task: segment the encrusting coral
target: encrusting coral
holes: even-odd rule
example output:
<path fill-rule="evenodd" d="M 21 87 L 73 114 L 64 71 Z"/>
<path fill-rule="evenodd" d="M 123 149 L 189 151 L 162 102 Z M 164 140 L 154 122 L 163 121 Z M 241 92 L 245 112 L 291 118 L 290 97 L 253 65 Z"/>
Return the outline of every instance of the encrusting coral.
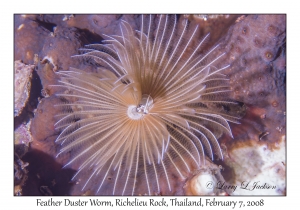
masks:
<path fill-rule="evenodd" d="M 230 106 L 239 106 L 238 102 L 228 99 L 229 88 L 227 84 L 228 78 L 221 72 L 230 66 L 219 61 L 224 54 L 216 53 L 217 45 L 207 52 L 201 52 L 208 35 L 192 47 L 190 43 L 194 41 L 197 28 L 190 28 L 187 20 L 181 29 L 176 22 L 176 16 L 160 15 L 155 25 L 152 15 L 142 18 L 141 30 L 134 31 L 126 21 L 120 23 L 121 36 L 116 35 L 108 36 L 103 44 L 97 44 L 87 45 L 77 57 L 89 60 L 98 66 L 98 73 L 89 73 L 76 69 L 56 72 L 61 78 L 58 84 L 51 87 L 63 87 L 65 90 L 55 94 L 61 97 L 62 103 L 55 105 L 61 109 L 61 114 L 57 115 L 56 129 L 62 131 L 55 141 L 61 144 L 60 154 L 70 152 L 72 157 L 65 166 L 75 164 L 79 168 L 73 179 L 80 179 L 81 173 L 87 173 L 89 178 L 81 181 L 82 190 L 91 189 L 97 194 L 102 194 L 101 189 L 104 185 L 109 185 L 111 190 L 103 194 L 123 195 L 148 194 L 159 194 L 161 182 L 167 183 L 169 191 L 172 192 L 172 183 L 169 178 L 168 167 L 174 167 L 177 172 L 176 176 L 186 179 L 181 171 L 190 171 L 205 165 L 205 154 L 213 160 L 215 154 L 222 160 L 222 151 L 217 140 L 224 132 L 232 136 L 230 127 L 228 122 L 238 123 L 239 114 L 230 111 Z M 143 179 L 148 191 L 141 192 L 136 190 L 136 185 L 141 184 Z"/>

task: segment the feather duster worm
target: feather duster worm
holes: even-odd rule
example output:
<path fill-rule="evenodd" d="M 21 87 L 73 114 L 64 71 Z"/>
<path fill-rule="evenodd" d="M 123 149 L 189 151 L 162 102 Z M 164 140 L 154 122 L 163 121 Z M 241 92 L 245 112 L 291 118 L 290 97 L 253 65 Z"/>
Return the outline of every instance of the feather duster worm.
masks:
<path fill-rule="evenodd" d="M 239 117 L 219 107 L 237 103 L 227 98 L 227 94 L 230 90 L 226 84 L 227 79 L 221 72 L 230 65 L 217 67 L 217 62 L 224 54 L 212 58 L 212 53 L 217 49 L 218 45 L 204 54 L 199 53 L 207 40 L 208 35 L 195 43 L 195 35 L 198 27 L 191 30 L 187 20 L 183 27 L 178 24 L 175 16 L 161 15 L 155 25 L 153 16 L 142 17 L 141 29 L 134 31 L 130 25 L 123 20 L 120 24 L 121 35 L 107 36 L 103 44 L 91 44 L 82 49 L 83 53 L 76 56 L 93 60 L 99 67 L 99 73 L 88 73 L 75 69 L 57 72 L 61 77 L 59 86 L 65 88 L 65 92 L 56 94 L 65 101 L 57 106 L 62 110 L 55 125 L 61 132 L 55 141 L 61 144 L 61 149 L 58 155 L 72 151 L 72 157 L 66 165 L 75 164 L 79 170 L 72 179 L 77 179 L 83 174 L 88 175 L 86 179 L 82 181 L 82 190 L 92 189 L 96 194 L 126 195 L 145 194 L 151 195 L 161 192 L 161 184 L 167 185 L 168 190 L 172 192 L 172 183 L 168 168 L 173 167 L 180 178 L 185 179 L 185 173 L 201 167 L 205 162 L 205 154 L 213 160 L 215 153 L 222 160 L 222 151 L 216 139 L 224 132 L 232 136 L 228 121 L 236 123 Z M 144 191 L 138 190 L 137 186 L 142 184 L 146 186 Z"/>

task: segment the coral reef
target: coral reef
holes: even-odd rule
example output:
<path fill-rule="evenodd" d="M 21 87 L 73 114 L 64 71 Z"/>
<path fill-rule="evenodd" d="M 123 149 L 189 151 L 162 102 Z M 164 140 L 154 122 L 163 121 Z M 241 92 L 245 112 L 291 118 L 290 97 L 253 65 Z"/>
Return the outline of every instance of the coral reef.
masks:
<path fill-rule="evenodd" d="M 228 191 L 224 194 L 240 195 L 247 194 L 266 195 L 264 194 L 281 195 L 285 194 L 285 163 L 286 89 L 285 84 L 286 66 L 285 41 L 286 19 L 285 15 L 239 15 L 219 16 L 215 19 L 208 16 L 207 20 L 201 16 L 185 17 L 181 14 L 178 21 L 183 21 L 188 18 L 192 25 L 199 25 L 200 31 L 197 35 L 199 39 L 210 31 L 211 42 L 207 42 L 207 48 L 203 49 L 204 54 L 212 46 L 219 42 L 220 46 L 215 55 L 226 52 L 222 60 L 231 66 L 223 72 L 230 79 L 231 97 L 243 103 L 246 108 L 246 114 L 240 121 L 240 125 L 231 124 L 232 133 L 235 139 L 222 135 L 219 140 L 224 156 L 224 160 L 215 160 L 209 169 L 184 174 L 186 180 L 171 176 L 171 182 L 175 183 L 173 195 L 194 194 L 202 194 L 201 188 L 197 189 L 197 184 L 189 183 L 201 183 L 211 171 L 220 172 L 220 176 L 210 178 L 215 181 L 224 179 L 227 184 L 240 185 L 243 179 L 252 183 L 257 180 L 277 186 L 276 190 L 266 190 L 248 191 L 242 190 Z M 67 153 L 55 159 L 60 147 L 54 142 L 59 134 L 54 128 L 55 121 L 54 116 L 59 114 L 59 109 L 53 106 L 60 101 L 53 93 L 64 91 L 58 87 L 49 86 L 58 84 L 58 78 L 54 72 L 67 70 L 71 67 L 81 69 L 87 72 L 95 72 L 99 71 L 89 61 L 77 59 L 71 56 L 79 54 L 78 49 L 87 44 L 101 43 L 105 35 L 121 34 L 119 25 L 122 19 L 127 21 L 135 30 L 140 28 L 141 16 L 135 15 L 15 15 L 15 60 L 21 60 L 27 65 L 36 65 L 36 73 L 31 80 L 35 91 L 43 89 L 43 94 L 35 94 L 27 103 L 34 102 L 25 114 L 30 115 L 25 119 L 32 118 L 31 130 L 33 140 L 30 144 L 29 152 L 17 158 L 25 163 L 29 163 L 26 174 L 28 184 L 24 186 L 15 181 L 16 191 L 26 195 L 80 195 L 94 193 L 89 191 L 81 191 L 75 187 L 76 183 L 69 182 L 76 171 L 77 165 L 67 169 L 61 169 L 70 159 Z M 160 194 L 168 194 L 168 184 L 162 184 Z M 138 191 L 147 191 L 145 185 L 141 184 Z M 21 123 L 15 123 L 16 129 L 23 124 L 21 119 L 17 121 Z M 39 55 L 38 64 L 35 60 L 34 53 Z M 176 174 L 175 169 L 169 169 L 171 174 Z M 40 78 L 42 87 L 37 87 Z M 197 179 L 203 172 L 204 178 Z M 220 195 L 225 192 L 212 192 Z M 230 109 L 224 105 L 223 110 Z M 218 30 L 220 24 L 224 27 Z M 38 104 L 38 97 L 42 98 Z M 25 187 L 30 184 L 31 188 Z M 208 30 L 201 29 L 202 26 Z M 30 113 L 34 113 L 34 118 Z"/>

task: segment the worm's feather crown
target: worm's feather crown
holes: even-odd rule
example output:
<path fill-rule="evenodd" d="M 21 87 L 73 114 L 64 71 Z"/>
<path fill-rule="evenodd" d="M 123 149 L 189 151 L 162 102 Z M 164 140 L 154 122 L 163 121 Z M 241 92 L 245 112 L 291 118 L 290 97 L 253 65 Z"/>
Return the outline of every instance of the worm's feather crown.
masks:
<path fill-rule="evenodd" d="M 82 182 L 82 191 L 89 188 L 100 194 L 129 195 L 140 194 L 153 194 L 160 191 L 162 180 L 167 184 L 169 190 L 172 191 L 172 180 L 168 168 L 173 167 L 180 178 L 185 179 L 185 171 L 189 172 L 194 168 L 198 168 L 205 163 L 205 154 L 213 160 L 215 154 L 222 159 L 222 151 L 217 140 L 223 132 L 232 136 L 230 127 L 228 122 L 237 122 L 239 117 L 226 112 L 219 107 L 237 103 L 227 98 L 227 94 L 230 90 L 226 84 L 227 78 L 221 73 L 228 65 L 218 66 L 218 61 L 224 54 L 211 58 L 218 45 L 204 54 L 200 53 L 204 44 L 208 40 L 208 35 L 198 42 L 196 36 L 197 28 L 189 29 L 187 20 L 183 26 L 179 26 L 175 16 L 162 15 L 156 20 L 151 16 L 142 17 L 141 30 L 134 31 L 125 20 L 120 23 L 121 35 L 108 36 L 104 43 L 87 45 L 78 57 L 91 59 L 100 67 L 99 73 L 89 73 L 76 69 L 57 72 L 61 77 L 60 84 L 66 91 L 56 94 L 67 100 L 58 105 L 62 111 L 55 126 L 62 131 L 56 140 L 61 146 L 60 153 L 72 151 L 72 158 L 66 165 L 74 164 L 78 165 L 78 170 L 73 179 L 83 174 L 87 175 L 87 179 Z M 146 183 L 146 191 L 138 191 L 137 186 L 142 182 Z"/>

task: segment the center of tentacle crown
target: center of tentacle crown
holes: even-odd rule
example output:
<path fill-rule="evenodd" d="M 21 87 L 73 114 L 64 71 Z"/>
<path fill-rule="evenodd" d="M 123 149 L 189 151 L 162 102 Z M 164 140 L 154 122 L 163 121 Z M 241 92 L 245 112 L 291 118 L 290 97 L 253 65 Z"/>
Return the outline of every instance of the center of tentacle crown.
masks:
<path fill-rule="evenodd" d="M 128 108 L 127 113 L 128 117 L 134 120 L 138 120 L 142 118 L 147 114 L 148 114 L 150 110 L 153 106 L 153 100 L 151 96 L 146 94 L 143 94 L 141 98 L 140 102 L 137 106 L 135 105 L 130 105 Z"/>

